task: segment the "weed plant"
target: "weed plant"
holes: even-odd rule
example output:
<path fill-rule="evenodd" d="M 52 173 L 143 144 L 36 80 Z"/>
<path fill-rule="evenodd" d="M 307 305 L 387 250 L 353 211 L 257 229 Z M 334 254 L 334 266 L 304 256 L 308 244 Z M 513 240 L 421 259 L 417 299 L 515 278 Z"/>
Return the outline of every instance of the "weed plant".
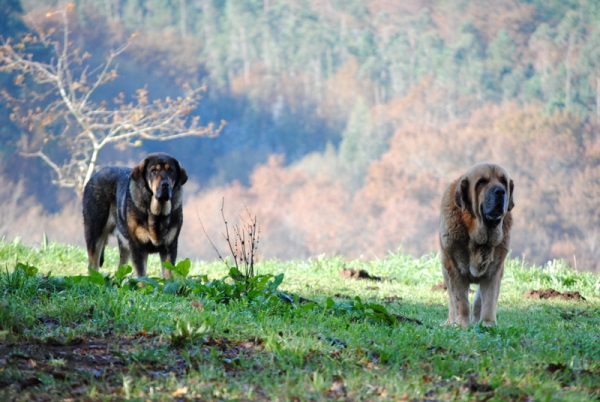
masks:
<path fill-rule="evenodd" d="M 519 260 L 508 260 L 499 303 L 498 325 L 489 328 L 475 324 L 466 329 L 440 326 L 447 314 L 447 294 L 431 287 L 442 280 L 437 254 L 416 259 L 397 252 L 377 261 L 346 260 L 338 256 L 287 262 L 271 260 L 255 264 L 253 277 L 245 275 L 232 264 L 181 261 L 171 268 L 174 279 L 158 278 L 159 264 L 144 278 L 133 278 L 130 266 L 88 274 L 84 250 L 51 242 L 43 248 L 28 248 L 17 242 L 0 242 L 3 269 L 0 273 L 0 400 L 293 400 L 592 400 L 600 398 L 600 276 L 587 272 L 576 272 L 558 260 L 537 268 Z M 552 287 L 560 292 L 578 291 L 586 300 L 533 300 L 522 297 L 526 290 Z M 364 269 L 381 280 L 352 280 L 339 277 L 343 268 Z M 117 250 L 108 249 L 106 266 L 116 266 Z"/>

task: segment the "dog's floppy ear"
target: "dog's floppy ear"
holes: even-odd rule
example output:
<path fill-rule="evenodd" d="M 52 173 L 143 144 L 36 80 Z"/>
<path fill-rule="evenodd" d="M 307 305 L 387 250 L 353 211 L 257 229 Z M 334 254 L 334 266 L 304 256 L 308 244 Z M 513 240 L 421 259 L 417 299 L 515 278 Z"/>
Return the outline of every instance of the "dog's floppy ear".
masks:
<path fill-rule="evenodd" d="M 458 207 L 463 211 L 468 210 L 472 212 L 470 199 L 469 194 L 469 181 L 467 177 L 461 177 L 455 191 L 454 197 L 454 201 L 457 207 Z"/>
<path fill-rule="evenodd" d="M 509 190 L 510 194 L 508 204 L 508 211 L 511 211 L 514 207 L 515 205 L 513 199 L 514 183 L 512 179 L 510 179 L 509 184 Z"/>
<path fill-rule="evenodd" d="M 188 178 L 186 170 L 183 168 L 181 166 L 177 160 L 175 160 L 179 172 L 177 181 L 177 185 L 181 186 L 185 184 L 187 182 Z"/>
<path fill-rule="evenodd" d="M 140 164 L 133 168 L 133 170 L 131 174 L 131 177 L 136 181 L 144 180 L 145 175 L 145 171 L 148 160 L 146 157 Z"/>
<path fill-rule="evenodd" d="M 187 174 L 185 169 L 180 167 L 180 173 L 178 179 L 178 184 L 181 186 L 187 182 L 188 178 Z"/>

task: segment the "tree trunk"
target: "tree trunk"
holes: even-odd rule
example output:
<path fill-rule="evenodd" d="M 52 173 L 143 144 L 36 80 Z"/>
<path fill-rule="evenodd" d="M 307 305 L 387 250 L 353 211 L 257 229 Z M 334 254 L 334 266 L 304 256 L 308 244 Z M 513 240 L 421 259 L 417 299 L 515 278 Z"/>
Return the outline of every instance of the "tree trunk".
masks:
<path fill-rule="evenodd" d="M 86 174 L 83 185 L 80 191 L 83 191 L 83 189 L 93 174 L 101 148 L 99 147 L 94 146 L 93 150 L 92 155 L 88 164 L 88 168 Z"/>

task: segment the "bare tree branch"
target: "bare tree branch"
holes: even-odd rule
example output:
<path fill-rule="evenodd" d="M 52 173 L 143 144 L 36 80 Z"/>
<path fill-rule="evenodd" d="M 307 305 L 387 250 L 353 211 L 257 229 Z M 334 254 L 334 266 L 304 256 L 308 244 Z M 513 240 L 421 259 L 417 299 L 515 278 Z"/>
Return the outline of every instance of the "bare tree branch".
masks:
<path fill-rule="evenodd" d="M 200 223 L 203 231 L 205 235 L 208 239 L 220 260 L 225 264 L 227 268 L 229 268 L 227 265 L 226 261 L 223 258 L 219 252 L 217 248 L 212 241 L 206 230 L 200 217 L 199 214 L 198 210 L 196 210 L 197 216 Z"/>
<path fill-rule="evenodd" d="M 225 233 L 223 233 L 223 236 L 227 242 L 230 249 L 230 251 L 234 260 L 235 267 L 239 270 L 238 256 L 237 249 L 237 236 L 236 239 L 236 247 L 233 246 L 230 239 L 228 225 L 224 212 L 224 197 L 222 200 L 221 212 L 225 227 Z"/>
<path fill-rule="evenodd" d="M 26 137 L 21 154 L 27 157 L 40 157 L 55 173 L 57 178 L 52 182 L 61 187 L 70 187 L 80 194 L 85 184 L 97 168 L 98 158 L 103 148 L 109 144 L 124 146 L 139 146 L 142 140 L 165 141 L 192 136 L 217 136 L 225 125 L 223 120 L 217 128 L 211 123 L 204 126 L 199 124 L 199 117 L 192 114 L 205 91 L 204 87 L 193 89 L 186 85 L 181 96 L 161 100 L 149 101 L 147 89 L 139 89 L 128 103 L 123 93 L 111 101 L 94 102 L 93 98 L 99 87 L 114 80 L 118 77 L 114 64 L 115 59 L 127 49 L 135 35 L 111 53 L 104 62 L 96 66 L 89 65 L 89 53 L 80 54 L 81 50 L 73 47 L 69 27 L 69 13 L 74 6 L 68 5 L 64 8 L 46 13 L 47 17 L 58 16 L 62 22 L 59 30 L 52 28 L 45 32 L 38 27 L 36 35 L 27 35 L 17 42 L 10 38 L 0 43 L 0 71 L 15 73 L 15 84 L 23 87 L 22 95 L 17 98 L 11 96 L 5 91 L 1 91 L 12 111 L 11 117 L 22 129 Z M 34 60 L 31 46 L 41 46 L 53 54 L 49 61 Z M 67 154 L 55 155 L 45 147 L 51 143 L 53 150 L 59 149 Z"/>
<path fill-rule="evenodd" d="M 254 277 L 254 265 L 256 261 L 260 230 L 256 216 L 252 217 L 247 208 L 246 211 L 250 221 L 245 221 L 240 215 L 241 225 L 233 225 L 234 240 L 231 239 L 229 231 L 229 225 L 225 216 L 224 209 L 224 198 L 222 198 L 221 212 L 225 230 L 222 234 L 229 248 L 237 272 L 236 279 L 245 278 L 247 288 L 249 285 L 249 279 Z M 199 216 L 198 211 L 196 211 L 202 228 L 206 236 L 222 262 L 224 262 L 228 269 L 232 267 L 224 260 L 208 234 Z M 243 272 L 239 269 L 243 267 Z"/>

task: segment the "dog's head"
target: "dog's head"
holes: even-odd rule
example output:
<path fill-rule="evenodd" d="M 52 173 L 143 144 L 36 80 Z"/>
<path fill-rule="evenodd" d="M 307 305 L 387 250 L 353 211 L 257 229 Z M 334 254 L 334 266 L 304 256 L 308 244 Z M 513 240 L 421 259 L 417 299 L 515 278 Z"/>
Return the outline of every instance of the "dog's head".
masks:
<path fill-rule="evenodd" d="M 133 170 L 131 174 L 132 179 L 145 189 L 150 192 L 153 199 L 152 205 L 158 205 L 158 202 L 164 204 L 168 201 L 178 201 L 180 200 L 173 200 L 174 197 L 179 197 L 179 190 L 182 185 L 186 183 L 188 177 L 186 172 L 175 158 L 165 153 L 154 153 L 149 155 L 138 165 Z M 163 215 L 166 212 L 163 207 Z M 171 203 L 169 202 L 169 212 Z"/>
<path fill-rule="evenodd" d="M 484 229 L 493 229 L 499 227 L 505 216 L 514 206 L 513 196 L 514 184 L 506 169 L 499 165 L 485 162 L 477 164 L 467 171 L 458 181 L 454 196 L 454 202 L 463 212 L 467 210 L 477 221 L 480 231 Z M 477 243 L 487 242 L 487 234 L 484 238 L 476 239 Z"/>

